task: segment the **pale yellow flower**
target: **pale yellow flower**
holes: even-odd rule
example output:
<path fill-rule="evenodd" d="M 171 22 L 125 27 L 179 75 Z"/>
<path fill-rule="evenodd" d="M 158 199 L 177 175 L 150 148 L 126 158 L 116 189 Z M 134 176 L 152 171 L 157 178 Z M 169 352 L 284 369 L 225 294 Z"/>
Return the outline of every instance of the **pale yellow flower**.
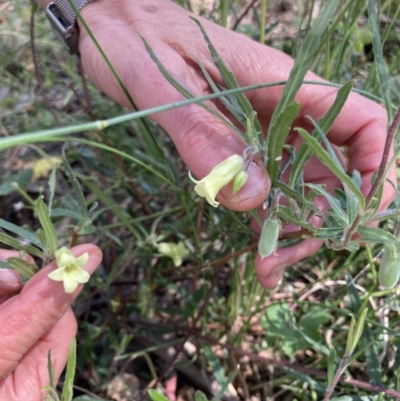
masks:
<path fill-rule="evenodd" d="M 187 249 L 182 241 L 177 244 L 173 243 L 168 243 L 164 242 L 157 244 L 158 252 L 165 256 L 172 258 L 175 267 L 181 266 L 184 259 L 190 255 L 189 249 Z"/>
<path fill-rule="evenodd" d="M 49 278 L 56 281 L 63 281 L 64 288 L 66 293 L 73 293 L 79 284 L 85 283 L 89 280 L 90 276 L 83 268 L 87 263 L 89 259 L 89 255 L 87 252 L 77 258 L 72 253 L 69 249 L 63 247 L 55 252 L 57 269 L 47 275 Z"/>
<path fill-rule="evenodd" d="M 201 180 L 194 180 L 189 171 L 189 177 L 196 185 L 194 189 L 197 194 L 202 197 L 205 197 L 208 203 L 215 207 L 218 207 L 220 203 L 214 199 L 222 187 L 226 185 L 235 178 L 236 175 L 244 169 L 244 161 L 242 157 L 236 154 L 234 154 L 226 159 L 215 167 L 212 170 L 208 175 Z"/>

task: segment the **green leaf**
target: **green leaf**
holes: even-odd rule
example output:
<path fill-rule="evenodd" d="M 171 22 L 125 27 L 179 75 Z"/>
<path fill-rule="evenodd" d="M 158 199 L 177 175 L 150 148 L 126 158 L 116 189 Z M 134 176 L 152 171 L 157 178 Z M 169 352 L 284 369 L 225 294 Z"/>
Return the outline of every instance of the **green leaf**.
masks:
<path fill-rule="evenodd" d="M 151 58 L 155 63 L 161 73 L 168 82 L 177 90 L 184 96 L 188 99 L 192 99 L 196 96 L 193 94 L 177 81 L 171 75 L 166 69 L 157 56 L 144 37 L 139 35 L 144 44 L 147 51 Z M 230 121 L 212 108 L 208 106 L 203 102 L 197 104 L 209 112 L 212 115 L 217 118 L 239 135 L 244 138 L 242 132 L 235 127 Z"/>
<path fill-rule="evenodd" d="M 290 208 L 284 206 L 279 204 L 276 209 L 278 214 L 279 218 L 284 221 L 291 224 L 302 227 L 310 231 L 314 231 L 314 227 L 311 224 L 300 219 L 294 214 Z"/>
<path fill-rule="evenodd" d="M 76 178 L 75 174 L 72 169 L 66 157 L 65 152 L 65 146 L 62 150 L 63 167 L 66 174 L 73 188 L 73 192 L 75 197 L 77 197 L 77 201 L 79 209 L 80 215 L 84 218 L 89 218 L 87 209 L 86 202 L 81 186 Z"/>
<path fill-rule="evenodd" d="M 322 338 L 319 329 L 320 326 L 329 323 L 332 319 L 332 315 L 330 314 L 324 309 L 317 306 L 313 308 L 301 317 L 298 323 L 305 333 L 311 338 L 316 341 L 321 341 Z"/>
<path fill-rule="evenodd" d="M 57 165 L 53 164 L 52 170 L 48 181 L 49 189 L 49 194 L 48 211 L 48 215 L 51 216 L 52 205 L 54 197 L 56 185 L 56 177 Z"/>
<path fill-rule="evenodd" d="M 17 183 L 20 188 L 24 188 L 31 182 L 33 174 L 33 170 L 32 169 L 28 169 L 26 170 L 22 170 L 6 179 L 0 186 L 0 196 L 4 196 L 9 194 L 15 191 L 16 189 L 13 185 L 14 182 Z"/>
<path fill-rule="evenodd" d="M 335 372 L 336 368 L 335 364 L 336 356 L 336 352 L 334 347 L 332 347 L 327 360 L 328 381 L 328 384 L 331 384 L 334 377 Z"/>
<path fill-rule="evenodd" d="M 371 28 L 372 34 L 372 41 L 375 64 L 378 74 L 379 85 L 381 92 L 383 100 L 384 99 L 386 110 L 388 114 L 388 119 L 390 122 L 392 118 L 391 101 L 391 88 L 389 84 L 388 74 L 383 54 L 382 44 L 379 31 L 378 20 L 378 16 L 376 11 L 376 7 L 378 7 L 379 2 L 372 0 L 368 0 L 368 9 L 369 23 Z"/>
<path fill-rule="evenodd" d="M 234 95 L 226 96 L 222 96 L 218 98 L 223 104 L 241 124 L 246 128 L 246 121 L 247 117 L 240 106 L 237 101 L 237 97 Z M 196 58 L 196 60 L 203 74 L 211 88 L 214 93 L 220 93 L 221 91 L 212 79 L 206 68 L 200 60 Z"/>
<path fill-rule="evenodd" d="M 270 349 L 272 345 L 278 346 L 288 357 L 292 357 L 296 351 L 307 348 L 307 342 L 296 327 L 296 322 L 292 312 L 287 303 L 276 303 L 267 307 L 261 319 L 260 323 L 266 334 L 266 338 Z"/>
<path fill-rule="evenodd" d="M 211 369 L 215 379 L 220 386 L 224 386 L 227 383 L 229 383 L 225 374 L 225 372 L 220 362 L 218 357 L 217 357 L 212 349 L 208 344 L 204 343 L 203 342 L 202 347 L 206 360 L 207 358 L 208 365 L 209 365 Z"/>
<path fill-rule="evenodd" d="M 331 239 L 342 238 L 344 234 L 344 229 L 342 228 L 318 228 L 313 231 L 313 235 L 315 238 L 322 239 Z"/>
<path fill-rule="evenodd" d="M 365 353 L 367 368 L 367 372 L 369 377 L 369 381 L 372 385 L 382 386 L 381 368 L 377 351 L 375 346 L 376 340 L 372 335 L 371 331 L 366 324 L 361 338 L 364 346 L 371 344 L 373 344 L 367 348 Z M 358 313 L 361 307 L 361 300 L 359 296 L 358 291 L 355 287 L 352 280 L 351 276 L 347 274 L 346 277 L 347 287 L 350 298 L 351 304 L 351 308 L 354 313 Z"/>
<path fill-rule="evenodd" d="M 23 259 L 16 257 L 11 257 L 7 259 L 7 261 L 11 267 L 18 272 L 23 275 L 29 278 L 36 274 L 39 270 L 36 265 L 30 263 Z"/>
<path fill-rule="evenodd" d="M 39 258 L 43 259 L 44 256 L 42 252 L 33 246 L 31 245 L 25 246 L 24 243 L 12 237 L 7 234 L 0 232 L 0 242 L 13 248 L 17 250 L 20 250 L 25 251 L 33 256 L 39 257 Z"/>
<path fill-rule="evenodd" d="M 295 97 L 303 82 L 305 76 L 310 68 L 319 46 L 322 36 L 328 27 L 331 20 L 340 2 L 339 0 L 331 0 L 325 2 L 317 17 L 314 21 L 313 25 L 306 36 L 296 58 L 287 83 L 286 84 L 282 93 L 281 98 L 272 116 L 271 120 L 270 129 L 276 122 L 282 111 L 286 109 L 289 104 L 293 102 Z M 267 134 L 270 135 L 270 130 Z"/>
<path fill-rule="evenodd" d="M 347 204 L 347 213 L 350 227 L 352 225 L 357 216 L 359 212 L 359 207 L 357 198 L 351 193 L 347 191 L 345 191 Z"/>
<path fill-rule="evenodd" d="M 266 141 L 265 150 L 268 156 L 267 169 L 271 179 L 272 187 L 276 179 L 278 174 L 280 162 L 282 155 L 286 139 L 290 131 L 291 126 L 300 111 L 300 105 L 298 102 L 294 102 L 287 106 L 287 107 L 278 117 L 275 123 L 271 128 Z"/>
<path fill-rule="evenodd" d="M 58 248 L 58 240 L 56 232 L 54 226 L 49 217 L 48 212 L 43 200 L 43 195 L 36 200 L 36 207 L 35 207 L 37 215 L 44 232 L 46 240 L 45 246 L 49 257 L 53 258 L 55 253 Z"/>
<path fill-rule="evenodd" d="M 0 261 L 0 269 L 10 269 L 12 268 L 9 263 L 8 263 L 4 261 Z"/>
<path fill-rule="evenodd" d="M 47 356 L 47 365 L 49 376 L 50 387 L 53 389 L 55 389 L 55 385 L 56 385 L 55 381 L 54 374 L 53 366 L 51 356 L 51 349 L 49 349 Z"/>
<path fill-rule="evenodd" d="M 349 222 L 348 217 L 344 210 L 343 210 L 341 206 L 340 201 L 335 198 L 320 185 L 310 184 L 305 184 L 319 194 L 324 196 L 327 200 L 332 209 L 330 213 L 339 222 L 341 226 L 346 228 L 349 227 Z"/>
<path fill-rule="evenodd" d="M 0 218 L 0 227 L 1 227 L 25 239 L 31 243 L 41 248 L 43 248 L 43 244 L 41 242 L 34 233 L 16 225 L 12 223 L 5 221 L 6 220 Z"/>
<path fill-rule="evenodd" d="M 195 394 L 195 401 L 208 401 L 206 395 L 202 392 L 199 390 L 197 390 Z"/>
<path fill-rule="evenodd" d="M 400 245 L 400 241 L 394 235 L 389 232 L 379 228 L 360 225 L 357 229 L 357 233 L 359 233 L 363 238 L 358 242 L 366 241 L 370 242 L 374 242 L 382 244 L 389 244 Z"/>
<path fill-rule="evenodd" d="M 343 171 L 343 169 L 337 167 L 336 163 L 330 158 L 329 154 L 325 151 L 317 140 L 309 135 L 304 129 L 300 128 L 296 128 L 296 130 L 300 135 L 304 141 L 310 148 L 312 152 L 319 160 L 323 164 L 332 172 L 339 178 L 339 180 L 351 190 L 357 198 L 358 200 L 361 212 L 365 209 L 365 200 L 363 195 L 359 188 L 355 185 L 351 178 Z"/>
<path fill-rule="evenodd" d="M 360 340 L 361 335 L 364 329 L 365 318 L 368 312 L 368 308 L 364 308 L 356 320 L 353 315 L 351 318 L 351 322 L 348 335 L 347 337 L 346 354 L 347 357 L 351 356 L 355 348 Z"/>
<path fill-rule="evenodd" d="M 333 124 L 343 107 L 350 93 L 352 86 L 352 82 L 350 81 L 343 85 L 339 90 L 337 94 L 334 102 L 325 116 L 318 121 L 318 125 L 323 132 L 328 133 Z M 289 180 L 289 186 L 294 187 L 298 180 L 301 174 L 304 169 L 305 164 L 309 159 L 312 155 L 312 152 L 306 144 L 303 144 L 300 148 L 295 160 L 291 169 Z M 315 128 L 311 134 L 311 136 L 315 138 L 318 134 Z"/>
<path fill-rule="evenodd" d="M 69 351 L 66 372 L 64 381 L 64 385 L 61 397 L 61 401 L 72 401 L 73 393 L 73 383 L 75 375 L 76 365 L 76 339 L 74 338 L 71 343 Z"/>
<path fill-rule="evenodd" d="M 190 17 L 199 27 L 207 44 L 212 57 L 212 59 L 229 89 L 240 88 L 233 73 L 229 70 L 213 45 L 201 23 L 196 18 Z M 241 92 L 235 95 L 237 102 L 247 117 L 253 113 L 253 109 L 251 104 L 244 94 Z M 259 121 L 255 118 L 255 127 L 259 134 L 262 134 L 262 129 Z"/>
<path fill-rule="evenodd" d="M 149 389 L 148 392 L 150 396 L 153 401 L 170 401 L 169 399 L 160 393 L 156 390 L 152 389 Z"/>

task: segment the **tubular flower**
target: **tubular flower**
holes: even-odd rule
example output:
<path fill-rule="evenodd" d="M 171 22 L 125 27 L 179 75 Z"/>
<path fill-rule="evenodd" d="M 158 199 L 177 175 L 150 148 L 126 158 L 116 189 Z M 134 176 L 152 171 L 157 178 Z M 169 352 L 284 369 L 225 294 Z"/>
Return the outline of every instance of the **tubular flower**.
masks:
<path fill-rule="evenodd" d="M 190 254 L 189 250 L 187 249 L 181 240 L 178 244 L 172 243 L 168 243 L 164 242 L 157 244 L 158 252 L 163 255 L 172 258 L 175 267 L 178 267 L 182 265 L 183 259 L 187 258 Z"/>
<path fill-rule="evenodd" d="M 244 169 L 244 161 L 242 157 L 236 154 L 234 154 L 226 159 L 211 170 L 212 171 L 200 181 L 193 179 L 189 171 L 189 177 L 196 185 L 194 189 L 197 194 L 202 197 L 205 197 L 208 203 L 215 207 L 219 206 L 220 202 L 215 200 L 216 196 L 220 190 L 224 186 L 234 179 L 236 175 Z"/>
<path fill-rule="evenodd" d="M 49 278 L 56 281 L 63 281 L 64 288 L 66 293 L 72 293 L 77 287 L 80 284 L 86 283 L 90 277 L 89 273 L 82 269 L 87 263 L 89 259 L 89 255 L 87 252 L 77 258 L 72 253 L 69 249 L 63 247 L 55 252 L 57 269 L 47 275 Z"/>

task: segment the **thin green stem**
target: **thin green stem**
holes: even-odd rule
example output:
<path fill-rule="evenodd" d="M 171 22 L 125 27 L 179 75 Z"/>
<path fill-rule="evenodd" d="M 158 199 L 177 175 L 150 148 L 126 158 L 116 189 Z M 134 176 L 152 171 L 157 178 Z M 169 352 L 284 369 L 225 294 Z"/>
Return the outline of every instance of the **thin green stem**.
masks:
<path fill-rule="evenodd" d="M 111 126 L 123 123 L 143 117 L 150 116 L 162 112 L 171 110 L 193 104 L 200 103 L 204 101 L 215 99 L 224 96 L 232 95 L 241 92 L 284 85 L 288 82 L 285 80 L 270 83 L 266 83 L 247 86 L 228 90 L 178 102 L 130 113 L 104 120 L 100 120 L 92 122 L 54 129 L 43 130 L 16 135 L 0 139 L 0 151 L 23 144 L 42 142 L 58 137 L 80 132 L 94 130 L 103 130 Z M 303 81 L 304 84 L 320 85 L 339 88 L 343 85 L 319 81 Z M 365 95 L 377 101 L 382 101 L 379 97 L 374 96 L 365 91 L 355 90 L 354 91 Z"/>
<path fill-rule="evenodd" d="M 267 0 L 261 0 L 261 6 L 260 25 L 260 43 L 264 44 L 265 42 L 265 38 L 266 22 L 267 2 Z"/>

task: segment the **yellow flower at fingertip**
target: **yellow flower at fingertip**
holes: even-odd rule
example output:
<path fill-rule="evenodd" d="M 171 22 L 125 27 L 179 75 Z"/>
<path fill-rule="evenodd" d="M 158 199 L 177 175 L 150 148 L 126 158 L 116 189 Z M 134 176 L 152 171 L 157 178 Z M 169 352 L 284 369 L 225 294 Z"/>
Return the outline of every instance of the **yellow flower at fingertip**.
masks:
<path fill-rule="evenodd" d="M 194 179 L 189 172 L 189 177 L 196 185 L 194 189 L 197 194 L 202 197 L 205 197 L 208 203 L 215 207 L 219 206 L 220 202 L 215 200 L 216 196 L 221 189 L 223 187 L 233 180 L 237 174 L 244 170 L 244 161 L 243 157 L 237 154 L 234 154 L 226 159 L 215 167 L 212 170 L 206 177 L 199 181 Z"/>
<path fill-rule="evenodd" d="M 71 293 L 81 284 L 88 282 L 90 276 L 88 272 L 82 269 L 87 263 L 89 259 L 89 255 L 87 252 L 77 258 L 73 254 L 70 250 L 64 247 L 55 252 L 56 262 L 58 268 L 52 272 L 48 274 L 49 278 L 56 281 L 63 281 L 64 288 L 66 293 Z"/>

